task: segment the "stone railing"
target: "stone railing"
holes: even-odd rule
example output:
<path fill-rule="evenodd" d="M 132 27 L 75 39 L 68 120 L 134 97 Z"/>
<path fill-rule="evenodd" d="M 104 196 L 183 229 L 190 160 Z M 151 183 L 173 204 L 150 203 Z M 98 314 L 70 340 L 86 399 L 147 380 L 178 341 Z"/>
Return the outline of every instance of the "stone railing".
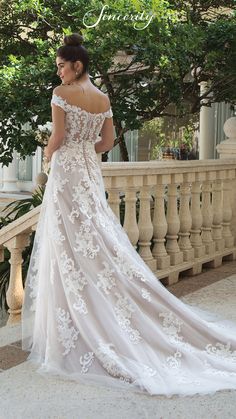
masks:
<path fill-rule="evenodd" d="M 103 163 L 103 176 L 108 196 L 108 201 L 115 214 L 119 217 L 119 209 L 121 197 L 124 197 L 125 204 L 124 227 L 133 246 L 137 247 L 140 255 L 162 282 L 169 285 L 178 281 L 180 272 L 194 275 L 201 272 L 202 266 L 217 267 L 222 263 L 222 259 L 236 259 L 235 237 L 236 207 L 234 191 L 236 176 L 236 159 L 227 159 L 223 160 L 183 161 L 123 163 Z M 139 203 L 139 216 L 136 220 L 136 211 L 137 199 Z"/>
<path fill-rule="evenodd" d="M 36 228 L 41 206 L 39 206 L 1 229 L 0 234 L 0 261 L 4 261 L 4 246 L 8 249 L 11 255 L 9 261 L 11 266 L 10 271 L 10 278 L 9 285 L 6 296 L 9 308 L 8 312 L 9 312 L 8 324 L 16 322 L 20 320 L 23 297 L 22 270 L 22 261 L 23 263 L 22 254 L 23 250 L 29 245 L 30 235 Z"/>
<path fill-rule="evenodd" d="M 219 266 L 223 259 L 235 260 L 236 254 L 235 240 L 236 212 L 235 184 L 236 180 L 236 159 L 222 159 L 220 160 L 186 161 L 158 161 L 131 163 L 102 163 L 103 176 L 108 197 L 108 201 L 115 214 L 120 218 L 120 202 L 124 210 L 124 221 L 123 225 L 133 245 L 150 268 L 164 284 L 171 284 L 178 281 L 180 273 L 191 275 L 199 274 L 204 266 L 211 268 Z M 19 320 L 23 298 L 22 273 L 22 252 L 29 242 L 29 236 L 36 227 L 40 209 L 39 206 L 22 217 L 3 228 L 0 233 L 0 247 L 3 259 L 3 250 L 6 246 L 11 254 L 10 262 L 11 266 L 10 283 L 7 293 L 7 300 L 10 314 L 8 324 L 13 323 Z"/>

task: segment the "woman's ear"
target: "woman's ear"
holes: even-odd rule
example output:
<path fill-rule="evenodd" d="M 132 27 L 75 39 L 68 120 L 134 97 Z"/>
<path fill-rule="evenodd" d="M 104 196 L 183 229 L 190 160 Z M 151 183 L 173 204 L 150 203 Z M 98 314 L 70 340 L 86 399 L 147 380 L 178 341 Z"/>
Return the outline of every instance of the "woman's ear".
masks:
<path fill-rule="evenodd" d="M 75 66 L 74 67 L 76 71 L 81 72 L 83 67 L 82 62 L 79 60 L 78 60 L 75 62 Z"/>

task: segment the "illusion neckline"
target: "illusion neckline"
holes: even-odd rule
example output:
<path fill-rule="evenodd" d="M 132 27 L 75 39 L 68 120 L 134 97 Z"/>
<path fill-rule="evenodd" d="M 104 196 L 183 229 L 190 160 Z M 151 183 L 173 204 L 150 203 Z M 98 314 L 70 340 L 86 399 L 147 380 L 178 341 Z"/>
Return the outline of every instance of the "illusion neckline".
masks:
<path fill-rule="evenodd" d="M 61 96 L 54 93 L 53 92 L 53 96 L 55 96 L 59 98 L 67 104 L 65 105 L 67 105 L 73 108 L 73 107 L 79 109 L 81 111 L 91 115 L 102 115 L 108 112 L 109 110 L 110 112 L 111 107 L 106 111 L 97 113 L 93 113 L 86 110 L 77 105 L 73 105 L 68 103 L 66 100 L 67 99 L 62 98 Z"/>

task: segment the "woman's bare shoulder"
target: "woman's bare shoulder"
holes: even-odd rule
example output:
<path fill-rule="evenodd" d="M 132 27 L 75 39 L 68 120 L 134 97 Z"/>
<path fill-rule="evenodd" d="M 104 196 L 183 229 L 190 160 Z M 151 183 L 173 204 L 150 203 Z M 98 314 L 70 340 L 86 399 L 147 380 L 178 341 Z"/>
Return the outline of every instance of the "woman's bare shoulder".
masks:
<path fill-rule="evenodd" d="M 63 97 L 63 95 L 65 91 L 66 90 L 62 88 L 65 86 L 60 85 L 58 86 L 56 86 L 53 90 L 53 94 L 55 94 Z"/>
<path fill-rule="evenodd" d="M 83 95 L 79 95 L 80 98 L 78 102 L 78 93 L 80 93 L 81 92 L 77 90 L 78 88 L 77 86 L 75 91 L 75 89 L 71 89 L 71 86 L 63 85 L 59 85 L 53 89 L 53 94 L 54 94 L 61 97 L 69 103 L 73 105 L 84 107 L 85 109 L 89 107 L 88 103 L 83 99 Z M 92 112 L 96 112 L 96 103 L 100 105 L 97 106 L 98 109 L 101 106 L 106 111 L 110 108 L 111 104 L 110 105 L 110 100 L 107 94 L 106 94 L 93 85 L 94 86 L 90 86 L 90 90 L 86 91 L 90 94 L 93 99 L 93 104 L 95 104 L 95 107 Z"/>

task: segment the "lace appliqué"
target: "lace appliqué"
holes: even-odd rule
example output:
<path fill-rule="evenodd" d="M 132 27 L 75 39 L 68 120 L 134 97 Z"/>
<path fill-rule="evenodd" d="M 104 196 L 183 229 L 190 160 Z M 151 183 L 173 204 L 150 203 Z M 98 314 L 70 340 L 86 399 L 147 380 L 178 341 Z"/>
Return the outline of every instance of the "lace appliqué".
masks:
<path fill-rule="evenodd" d="M 56 309 L 56 320 L 58 324 L 57 329 L 59 333 L 58 340 L 66 350 L 63 353 L 63 355 L 67 355 L 70 352 L 71 348 L 75 348 L 75 343 L 77 340 L 79 335 L 79 331 L 77 330 L 72 326 L 69 325 L 72 321 L 70 317 L 69 312 L 67 312 L 63 309 L 59 307 L 59 308 Z"/>
<path fill-rule="evenodd" d="M 90 367 L 93 363 L 95 359 L 94 354 L 94 352 L 86 352 L 84 355 L 80 356 L 80 364 L 82 367 L 80 372 L 84 374 L 87 373 Z"/>
<path fill-rule="evenodd" d="M 131 322 L 130 320 L 132 316 L 132 314 L 135 310 L 129 302 L 127 297 L 122 297 L 119 293 L 115 293 L 117 300 L 116 304 L 114 308 L 115 314 L 118 322 L 121 328 L 128 333 L 130 341 L 135 344 L 139 343 L 142 339 L 138 330 L 132 328 L 131 326 Z"/>
<path fill-rule="evenodd" d="M 162 327 L 165 333 L 169 339 L 170 343 L 175 344 L 177 347 L 183 349 L 181 350 L 186 350 L 193 353 L 195 350 L 193 346 L 190 343 L 183 340 L 183 336 L 180 335 L 181 330 L 181 326 L 184 324 L 179 318 L 175 316 L 173 312 L 169 311 L 170 312 L 163 312 L 159 314 L 159 317 L 163 317 L 163 323 Z"/>
<path fill-rule="evenodd" d="M 69 136 L 69 140 L 76 142 L 83 141 L 87 141 L 95 143 L 100 132 L 105 118 L 109 118 L 113 116 L 112 110 L 110 107 L 107 111 L 99 113 L 91 113 L 83 109 L 78 106 L 69 104 L 68 102 L 59 95 L 53 94 L 52 96 L 51 103 L 61 107 L 66 113 L 66 124 L 65 128 L 67 133 L 66 138 Z M 91 128 L 88 130 L 88 126 Z M 87 137 L 89 132 L 89 138 Z M 78 133 L 80 134 L 78 138 Z"/>
<path fill-rule="evenodd" d="M 111 376 L 116 377 L 125 382 L 130 383 L 133 381 L 132 377 L 130 376 L 121 363 L 120 359 L 113 349 L 110 349 L 115 346 L 111 343 L 103 343 L 101 340 L 97 349 L 95 353 L 97 357 L 100 361 L 105 369 Z"/>
<path fill-rule="evenodd" d="M 96 213 L 100 205 L 99 200 L 98 200 L 93 192 L 91 192 L 88 181 L 84 180 L 84 181 L 79 184 L 80 185 L 73 186 L 73 190 L 74 190 L 72 197 L 72 201 L 77 203 L 79 205 L 79 209 L 81 213 L 85 214 L 90 219 L 94 216 L 96 216 Z"/>
<path fill-rule="evenodd" d="M 59 227 L 62 223 L 61 218 L 61 211 L 58 209 L 52 216 L 49 223 L 49 234 L 55 243 L 62 245 L 62 242 L 65 241 L 65 237 L 62 233 Z"/>
<path fill-rule="evenodd" d="M 87 285 L 87 281 L 82 270 L 80 269 L 76 270 L 74 265 L 74 261 L 68 257 L 65 251 L 61 255 L 61 269 L 64 276 L 65 274 L 64 280 L 66 287 L 66 291 L 69 295 L 70 292 L 74 297 L 76 301 L 73 304 L 73 308 L 81 314 L 87 314 L 88 312 L 87 306 L 80 292 L 83 291 L 85 285 Z"/>
<path fill-rule="evenodd" d="M 118 248 L 118 246 L 114 246 L 114 251 L 116 255 L 114 258 L 114 260 L 121 273 L 128 277 L 130 279 L 136 278 L 142 280 L 140 281 L 146 282 L 146 278 L 145 277 L 141 272 L 141 271 L 136 268 L 136 266 L 131 264 L 129 258 L 127 258 L 126 254 L 125 249 Z"/>
<path fill-rule="evenodd" d="M 103 290 L 105 294 L 109 294 L 112 287 L 116 285 L 115 279 L 113 276 L 114 270 L 110 268 L 107 262 L 103 262 L 104 268 L 104 269 L 97 274 L 99 280 L 97 282 L 97 286 Z"/>
<path fill-rule="evenodd" d="M 78 169 L 79 165 L 83 163 L 82 160 L 81 162 L 82 157 L 81 153 L 78 153 L 78 145 L 77 147 L 77 151 L 74 146 L 70 147 L 67 143 L 63 145 L 57 150 L 58 152 L 57 161 L 57 165 L 62 167 L 65 173 L 70 171 L 72 172 Z"/>
<path fill-rule="evenodd" d="M 208 344 L 205 349 L 206 351 L 209 355 L 213 355 L 226 361 L 235 362 L 236 364 L 236 351 L 231 351 L 231 344 L 230 342 L 226 342 L 228 343 L 224 345 L 224 344 L 218 342 L 214 347 L 212 344 Z"/>
<path fill-rule="evenodd" d="M 142 298 L 146 299 L 147 301 L 151 302 L 151 297 L 150 293 L 147 289 L 143 288 L 141 288 L 141 294 Z"/>
<path fill-rule="evenodd" d="M 53 179 L 53 199 L 55 203 L 58 201 L 58 193 L 61 192 L 61 193 L 64 192 L 64 187 L 69 181 L 69 179 L 62 179 L 59 173 L 57 173 L 55 177 Z"/>
<path fill-rule="evenodd" d="M 176 351 L 173 356 L 171 356 L 167 357 L 166 362 L 166 366 L 167 364 L 168 368 L 175 369 L 179 369 L 181 365 L 181 360 L 182 354 L 178 351 Z"/>
<path fill-rule="evenodd" d="M 73 249 L 77 252 L 81 252 L 85 257 L 89 257 L 90 259 L 94 259 L 101 248 L 97 245 L 93 245 L 93 237 L 98 235 L 96 231 L 91 231 L 91 225 L 90 220 L 86 220 L 81 223 L 81 225 L 79 231 L 79 233 L 75 233 L 76 237 L 75 241 L 77 245 L 78 246 Z"/>
<path fill-rule="evenodd" d="M 73 225 L 75 221 L 75 218 L 79 218 L 79 217 L 81 213 L 79 209 L 80 208 L 72 208 L 72 209 L 69 215 L 68 214 L 68 219 L 70 220 Z"/>
<path fill-rule="evenodd" d="M 190 384 L 199 385 L 201 384 L 199 380 L 196 380 L 194 376 L 191 376 L 191 374 L 187 375 L 187 374 L 183 372 L 181 362 L 182 354 L 179 350 L 175 351 L 174 355 L 167 357 L 165 363 L 161 364 L 166 371 L 168 373 L 175 378 L 176 381 L 181 384 Z"/>
<path fill-rule="evenodd" d="M 163 318 L 163 323 L 162 327 L 167 336 L 168 335 L 171 342 L 174 343 L 178 342 L 183 340 L 183 337 L 179 335 L 179 334 L 181 330 L 181 325 L 184 323 L 176 317 L 173 312 L 169 311 L 170 312 L 163 312 L 158 315 Z"/>
<path fill-rule="evenodd" d="M 105 215 L 100 211 L 96 213 L 95 221 L 97 226 L 100 227 L 100 226 L 104 228 L 107 231 L 113 233 L 111 234 L 115 234 L 114 229 L 113 223 L 111 221 L 110 214 L 108 218 L 107 215 Z"/>

